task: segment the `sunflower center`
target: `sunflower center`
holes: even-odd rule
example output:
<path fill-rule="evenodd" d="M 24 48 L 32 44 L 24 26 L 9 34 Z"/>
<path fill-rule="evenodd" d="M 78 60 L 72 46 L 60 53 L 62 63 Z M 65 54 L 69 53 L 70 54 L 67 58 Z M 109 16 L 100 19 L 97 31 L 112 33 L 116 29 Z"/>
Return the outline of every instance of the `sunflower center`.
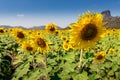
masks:
<path fill-rule="evenodd" d="M 64 36 L 63 38 L 64 42 L 66 39 Z"/>
<path fill-rule="evenodd" d="M 37 41 L 37 45 L 41 47 L 42 48 L 46 47 L 46 44 L 44 40 L 40 38 L 38 38 Z"/>
<path fill-rule="evenodd" d="M 96 25 L 89 23 L 91 24 L 87 24 L 83 29 L 81 33 L 83 41 L 84 40 L 91 40 L 96 37 L 97 33 L 97 30 Z"/>
<path fill-rule="evenodd" d="M 64 45 L 64 46 L 67 50 L 68 46 L 68 45 Z"/>
<path fill-rule="evenodd" d="M 98 60 L 104 59 L 103 58 L 104 56 L 103 55 L 99 55 L 95 58 Z"/>
<path fill-rule="evenodd" d="M 31 51 L 34 49 L 30 46 L 28 46 L 27 48 L 26 46 L 26 50 Z"/>
<path fill-rule="evenodd" d="M 55 31 L 55 29 L 56 28 L 52 27 L 51 26 L 50 31 Z"/>
<path fill-rule="evenodd" d="M 25 38 L 25 35 L 21 32 L 17 32 L 17 37 L 20 38 Z"/>
<path fill-rule="evenodd" d="M 58 31 L 56 31 L 56 34 L 58 34 Z"/>
<path fill-rule="evenodd" d="M 4 33 L 4 30 L 0 30 L 0 33 Z"/>

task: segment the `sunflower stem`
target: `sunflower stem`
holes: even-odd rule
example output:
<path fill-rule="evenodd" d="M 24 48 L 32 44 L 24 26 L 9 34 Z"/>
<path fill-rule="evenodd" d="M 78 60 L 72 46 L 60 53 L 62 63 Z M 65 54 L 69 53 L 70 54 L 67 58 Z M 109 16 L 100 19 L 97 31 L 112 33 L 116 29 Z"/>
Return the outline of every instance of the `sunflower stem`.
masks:
<path fill-rule="evenodd" d="M 46 79 L 48 77 L 47 74 L 47 52 L 45 55 L 45 67 Z"/>
<path fill-rule="evenodd" d="M 98 73 L 99 77 L 101 77 L 100 74 L 101 74 L 101 70 L 100 67 L 101 69 L 101 64 L 99 63 L 96 65 L 98 66 L 97 71 L 97 75 Z"/>
<path fill-rule="evenodd" d="M 83 49 L 81 49 L 80 52 L 79 64 L 78 68 L 79 67 L 80 70 L 82 63 L 82 61 Z"/>

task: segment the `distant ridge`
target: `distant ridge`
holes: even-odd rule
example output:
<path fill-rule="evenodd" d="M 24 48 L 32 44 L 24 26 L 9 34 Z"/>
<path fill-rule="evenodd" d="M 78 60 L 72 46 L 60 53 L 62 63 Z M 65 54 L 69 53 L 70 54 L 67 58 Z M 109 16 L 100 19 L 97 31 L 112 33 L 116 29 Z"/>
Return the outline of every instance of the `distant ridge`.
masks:
<path fill-rule="evenodd" d="M 16 28 L 14 27 L 25 29 L 29 29 L 22 26 L 14 26 L 4 25 L 0 25 L 0 27 L 3 27 L 7 29 L 10 28 Z"/>
<path fill-rule="evenodd" d="M 102 11 L 101 13 L 103 16 L 103 21 L 107 22 L 108 23 L 104 26 L 107 28 L 120 28 L 120 16 L 115 16 L 114 18 L 111 14 L 110 10 L 104 10 L 106 11 Z M 68 27 L 64 28 L 67 29 L 71 29 Z M 70 25 L 73 24 L 72 22 Z"/>
<path fill-rule="evenodd" d="M 114 16 L 116 17 L 111 16 L 110 10 L 106 10 L 100 13 L 103 14 L 104 18 L 103 21 L 107 22 L 106 27 L 109 28 L 120 28 L 120 16 Z"/>
<path fill-rule="evenodd" d="M 44 30 L 45 29 L 45 25 L 41 26 L 35 26 L 27 29 L 33 29 L 37 30 L 41 29 Z M 64 29 L 58 26 L 56 27 L 59 29 Z"/>
<path fill-rule="evenodd" d="M 107 22 L 106 27 L 109 28 L 120 28 L 120 16 L 115 16 L 114 18 L 111 14 L 110 10 L 106 10 L 104 11 L 103 11 L 100 13 L 104 16 L 103 21 Z M 28 28 L 21 26 L 16 26 L 23 29 L 33 29 L 37 30 L 41 29 L 44 30 L 45 29 L 45 25 L 41 25 L 43 26 L 34 26 L 30 28 Z M 10 28 L 14 28 L 15 26 L 4 25 L 0 25 L 0 27 Z M 60 26 L 56 26 L 59 28 L 57 29 L 64 29 L 62 30 L 67 29 L 71 29 L 68 27 L 69 25 L 65 28 L 61 28 Z M 71 22 L 71 24 L 72 24 L 72 23 Z"/>
<path fill-rule="evenodd" d="M 3 27 L 7 29 L 9 28 L 13 28 L 18 27 L 19 28 L 26 29 L 39 30 L 44 30 L 45 28 L 44 24 L 43 26 L 34 26 L 30 28 L 28 28 L 21 26 L 14 26 L 4 25 L 0 25 L 0 27 Z M 65 29 L 58 26 L 56 27 L 61 30 L 61 29 Z"/>

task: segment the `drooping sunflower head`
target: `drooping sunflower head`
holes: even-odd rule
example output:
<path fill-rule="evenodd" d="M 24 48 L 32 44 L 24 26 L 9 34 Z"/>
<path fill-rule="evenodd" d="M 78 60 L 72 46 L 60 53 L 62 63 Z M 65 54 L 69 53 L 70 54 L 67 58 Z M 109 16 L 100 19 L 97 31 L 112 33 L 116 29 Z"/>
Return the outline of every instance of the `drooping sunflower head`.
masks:
<path fill-rule="evenodd" d="M 76 46 L 77 44 L 77 47 L 82 48 L 93 47 L 95 46 L 95 42 L 100 38 L 102 33 L 105 31 L 105 26 L 104 28 L 105 22 L 102 21 L 103 17 L 102 14 L 94 13 L 87 12 L 87 13 L 79 17 L 78 21 L 74 23 L 71 25 L 70 24 L 71 30 L 70 32 L 72 33 L 71 37 L 71 41 L 75 43 Z"/>
<path fill-rule="evenodd" d="M 22 49 L 26 52 L 34 52 L 35 50 L 34 45 L 33 47 L 32 42 L 23 42 L 22 45 Z"/>
<path fill-rule="evenodd" d="M 56 24 L 52 23 L 48 24 L 47 23 L 46 27 L 45 27 L 49 34 L 50 33 L 54 33 L 55 32 L 57 28 Z"/>
<path fill-rule="evenodd" d="M 95 53 L 95 58 L 93 59 L 97 62 L 101 62 L 104 61 L 106 54 L 104 51 L 100 51 L 102 52 Z"/>
<path fill-rule="evenodd" d="M 35 46 L 42 52 L 48 51 L 49 50 L 48 43 L 44 38 L 40 36 L 36 36 L 34 40 Z"/>

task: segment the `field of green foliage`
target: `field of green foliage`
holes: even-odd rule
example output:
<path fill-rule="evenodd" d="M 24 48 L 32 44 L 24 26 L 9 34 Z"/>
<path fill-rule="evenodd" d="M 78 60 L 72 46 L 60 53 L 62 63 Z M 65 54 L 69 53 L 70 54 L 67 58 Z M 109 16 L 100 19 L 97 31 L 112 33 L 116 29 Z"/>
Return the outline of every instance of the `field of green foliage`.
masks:
<path fill-rule="evenodd" d="M 102 36 L 101 34 L 101 39 L 96 42 L 96 44 L 95 48 L 86 48 L 81 50 L 79 49 L 74 48 L 74 46 L 69 43 L 69 40 L 70 34 L 69 30 L 58 30 L 53 34 L 48 34 L 46 30 L 23 30 L 24 33 L 28 35 L 28 34 L 33 36 L 33 34 L 36 35 L 43 35 L 45 40 L 49 41 L 49 50 L 46 52 L 42 52 L 38 50 L 40 49 L 36 50 L 32 51 L 33 50 L 28 49 L 28 52 L 26 49 L 28 48 L 22 47 L 22 46 L 24 42 L 19 40 L 15 38 L 13 34 L 14 30 L 14 28 L 12 29 L 7 29 L 9 30 L 4 29 L 4 33 L 0 31 L 0 76 L 0 80 L 120 80 L 120 63 L 119 58 L 120 60 L 120 36 L 119 29 L 108 29 Z M 103 57 L 99 56 L 99 57 L 94 54 L 98 52 L 104 54 L 104 56 Z M 31 40 L 32 36 L 27 36 L 26 40 L 25 41 Z M 81 51 L 83 54 L 81 58 L 80 56 Z M 37 38 L 36 36 L 34 39 Z M 35 48 L 35 47 L 36 46 L 32 47 Z"/>

